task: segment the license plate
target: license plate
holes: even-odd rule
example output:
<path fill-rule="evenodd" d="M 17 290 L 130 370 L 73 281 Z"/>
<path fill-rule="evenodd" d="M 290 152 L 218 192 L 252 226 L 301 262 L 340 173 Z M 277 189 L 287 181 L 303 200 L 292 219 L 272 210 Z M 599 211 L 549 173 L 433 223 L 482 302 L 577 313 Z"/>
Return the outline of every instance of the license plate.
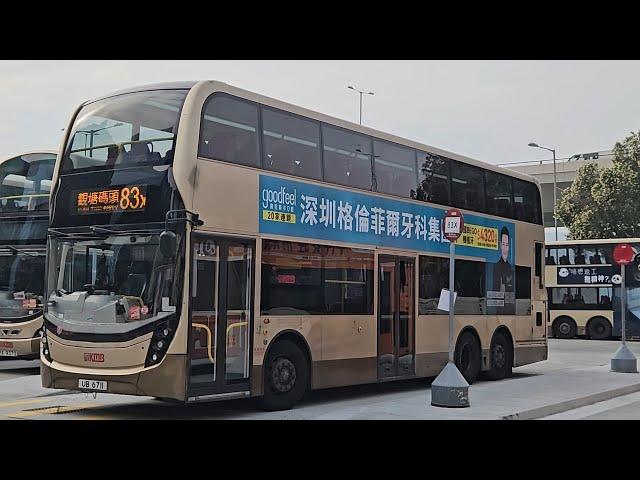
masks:
<path fill-rule="evenodd" d="M 18 355 L 19 354 L 15 351 L 11 350 L 0 350 L 0 356 L 13 357 L 17 357 Z"/>
<path fill-rule="evenodd" d="M 79 388 L 85 390 L 90 390 L 107 391 L 107 381 L 100 381 L 84 379 L 79 379 Z"/>

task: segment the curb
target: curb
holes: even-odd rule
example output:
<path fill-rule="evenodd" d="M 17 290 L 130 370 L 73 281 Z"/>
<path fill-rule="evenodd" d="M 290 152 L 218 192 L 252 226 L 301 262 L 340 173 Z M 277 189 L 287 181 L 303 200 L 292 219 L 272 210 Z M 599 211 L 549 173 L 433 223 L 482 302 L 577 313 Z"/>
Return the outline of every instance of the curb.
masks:
<path fill-rule="evenodd" d="M 615 389 L 597 393 L 586 396 L 536 408 L 500 417 L 503 420 L 532 420 L 583 407 L 640 391 L 640 383 L 621 387 Z"/>

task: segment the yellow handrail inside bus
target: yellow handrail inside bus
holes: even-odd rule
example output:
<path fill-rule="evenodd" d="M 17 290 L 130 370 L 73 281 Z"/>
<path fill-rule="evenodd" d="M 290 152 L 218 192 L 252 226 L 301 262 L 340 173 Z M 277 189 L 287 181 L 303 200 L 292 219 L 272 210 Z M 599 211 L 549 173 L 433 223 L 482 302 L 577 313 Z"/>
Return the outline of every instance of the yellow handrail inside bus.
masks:
<path fill-rule="evenodd" d="M 210 362 L 215 365 L 215 361 L 212 356 L 211 351 L 212 339 L 212 335 L 211 331 L 207 325 L 199 323 L 192 323 L 192 326 L 199 328 L 205 329 L 207 333 L 207 351 Z"/>
<path fill-rule="evenodd" d="M 228 334 L 228 332 L 233 328 L 240 327 L 248 324 L 247 323 L 246 321 L 242 322 L 238 322 L 228 325 L 227 329 L 226 330 L 227 336 Z"/>

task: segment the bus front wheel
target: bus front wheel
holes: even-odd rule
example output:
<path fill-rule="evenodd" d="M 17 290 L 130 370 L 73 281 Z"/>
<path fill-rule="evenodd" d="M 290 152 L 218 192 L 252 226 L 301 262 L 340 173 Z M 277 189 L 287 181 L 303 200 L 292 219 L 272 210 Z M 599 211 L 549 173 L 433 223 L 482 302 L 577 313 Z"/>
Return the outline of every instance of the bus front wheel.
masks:
<path fill-rule="evenodd" d="M 575 322 L 572 318 L 568 317 L 561 317 L 556 319 L 553 325 L 554 335 L 556 338 L 565 339 L 570 339 L 575 337 L 577 333 L 577 327 Z"/>
<path fill-rule="evenodd" d="M 304 354 L 296 344 L 288 340 L 278 340 L 270 349 L 264 364 L 264 391 L 260 401 L 263 409 L 271 411 L 289 409 L 301 400 L 307 389 L 309 378 L 309 368 L 307 360 Z"/>

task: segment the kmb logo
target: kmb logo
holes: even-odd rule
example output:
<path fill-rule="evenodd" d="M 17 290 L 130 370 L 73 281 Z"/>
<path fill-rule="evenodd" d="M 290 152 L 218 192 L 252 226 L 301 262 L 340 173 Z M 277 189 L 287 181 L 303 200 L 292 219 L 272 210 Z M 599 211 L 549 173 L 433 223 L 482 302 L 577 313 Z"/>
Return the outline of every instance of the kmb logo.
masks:
<path fill-rule="evenodd" d="M 84 361 L 87 362 L 100 362 L 100 363 L 104 362 L 104 354 L 102 353 L 84 353 Z"/>

